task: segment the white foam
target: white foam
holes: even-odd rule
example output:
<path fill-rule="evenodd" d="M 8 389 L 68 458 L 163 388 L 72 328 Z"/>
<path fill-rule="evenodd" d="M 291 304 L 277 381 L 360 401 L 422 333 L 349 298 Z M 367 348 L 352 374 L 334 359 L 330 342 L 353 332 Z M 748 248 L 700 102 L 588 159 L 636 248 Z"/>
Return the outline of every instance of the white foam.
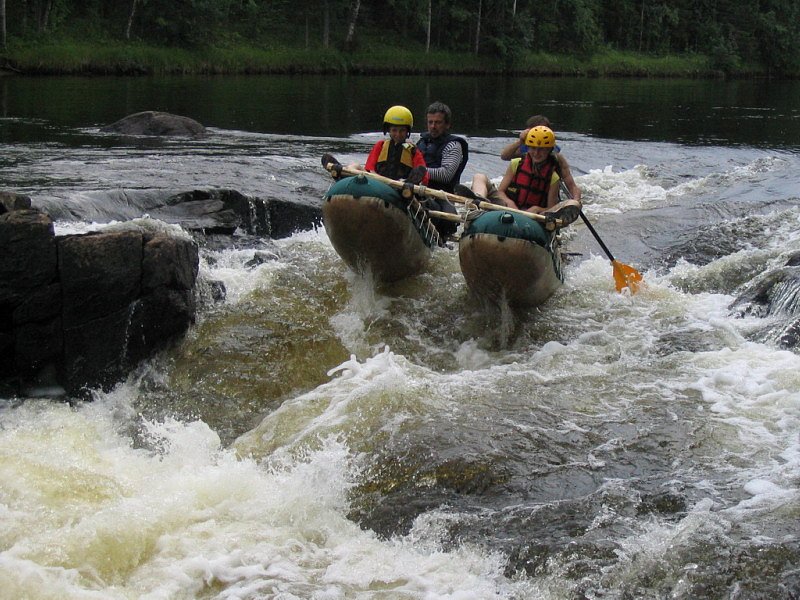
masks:
<path fill-rule="evenodd" d="M 501 558 L 465 546 L 449 552 L 439 547 L 439 531 L 417 527 L 409 537 L 385 541 L 346 518 L 349 492 L 360 470 L 348 447 L 333 437 L 321 438 L 315 448 L 307 447 L 260 462 L 241 458 L 220 447 L 218 436 L 201 422 L 182 423 L 171 420 L 142 423 L 149 449 L 135 449 L 117 431 L 121 424 L 112 419 L 120 398 L 107 398 L 88 408 L 30 404 L 17 410 L 0 432 L 3 451 L 2 488 L 3 522 L 0 585 L 12 597 L 160 598 L 212 596 L 222 598 L 269 596 L 305 598 L 346 598 L 375 593 L 444 598 L 505 597 L 516 586 L 503 578 Z M 341 369 L 361 381 L 394 361 L 388 351 L 371 364 L 347 363 Z M 48 439 L 50 451 L 44 451 L 43 439 Z"/>
<path fill-rule="evenodd" d="M 667 195 L 667 190 L 663 187 L 649 182 L 646 173 L 646 167 L 641 165 L 622 171 L 614 171 L 613 166 L 609 165 L 602 169 L 592 169 L 585 175 L 576 178 L 576 182 L 581 188 L 583 193 L 584 209 L 587 215 L 617 213 L 649 206 L 662 204 Z"/>

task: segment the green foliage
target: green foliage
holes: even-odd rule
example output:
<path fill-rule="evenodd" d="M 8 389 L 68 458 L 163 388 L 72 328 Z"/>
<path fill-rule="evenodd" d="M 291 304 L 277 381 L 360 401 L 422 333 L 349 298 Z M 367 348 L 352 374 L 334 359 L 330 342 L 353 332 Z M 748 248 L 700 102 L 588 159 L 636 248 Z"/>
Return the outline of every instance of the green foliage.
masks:
<path fill-rule="evenodd" d="M 7 3 L 8 40 L 36 41 L 43 57 L 53 47 L 67 48 L 71 40 L 122 41 L 132 15 L 131 38 L 146 47 L 172 47 L 183 68 L 213 68 L 201 61 L 180 58 L 179 48 L 189 49 L 192 56 L 222 61 L 219 69 L 310 69 L 305 52 L 333 53 L 325 68 L 371 70 L 386 68 L 396 71 L 434 72 L 544 70 L 555 72 L 608 72 L 610 58 L 622 60 L 615 70 L 648 74 L 661 72 L 661 64 L 673 64 L 680 70 L 728 74 L 764 72 L 774 75 L 800 75 L 800 3 L 796 0 L 761 0 L 755 6 L 735 0 L 538 0 L 534 3 L 510 0 L 363 0 L 355 28 L 356 37 L 347 56 L 338 54 L 348 28 L 353 0 L 138 0 L 131 14 L 132 0 L 33 0 Z M 100 61 L 82 55 L 78 44 L 75 56 L 49 57 L 75 70 Z M 708 56 L 705 65 L 686 66 L 674 56 Z M 161 68 L 141 56 L 130 63 L 132 70 Z M 652 64 L 643 57 L 630 61 L 631 51 L 665 59 Z M 432 14 L 430 52 L 425 52 L 429 6 Z M 476 32 L 480 30 L 479 55 L 468 60 L 474 50 Z M 236 54 L 233 58 L 222 53 L 225 47 Z"/>
<path fill-rule="evenodd" d="M 207 45 L 216 41 L 218 32 L 227 28 L 227 20 L 234 0 L 172 0 L 167 4 L 159 0 L 151 0 L 142 6 L 141 17 L 145 22 L 153 23 L 149 34 L 159 41 L 179 45 L 198 46 Z"/>
<path fill-rule="evenodd" d="M 741 61 L 732 44 L 729 40 L 723 39 L 719 39 L 717 43 L 712 49 L 710 53 L 710 65 L 713 69 L 717 70 L 726 75 L 732 74 L 739 70 Z"/>
<path fill-rule="evenodd" d="M 800 51 L 797 46 L 797 40 L 800 33 L 800 26 L 797 21 L 800 11 L 796 8 L 787 14 L 778 14 L 774 11 L 770 11 L 757 17 L 755 30 L 759 45 L 759 52 L 762 63 L 767 67 L 770 72 L 785 73 L 800 70 Z M 793 21 L 787 21 L 783 19 L 792 17 Z"/>
<path fill-rule="evenodd" d="M 567 35 L 560 35 L 560 47 L 569 52 L 587 55 L 593 52 L 601 45 L 601 32 L 595 10 L 596 3 L 591 0 L 573 0 L 569 2 L 564 2 L 561 14 L 561 23 L 566 25 Z"/>

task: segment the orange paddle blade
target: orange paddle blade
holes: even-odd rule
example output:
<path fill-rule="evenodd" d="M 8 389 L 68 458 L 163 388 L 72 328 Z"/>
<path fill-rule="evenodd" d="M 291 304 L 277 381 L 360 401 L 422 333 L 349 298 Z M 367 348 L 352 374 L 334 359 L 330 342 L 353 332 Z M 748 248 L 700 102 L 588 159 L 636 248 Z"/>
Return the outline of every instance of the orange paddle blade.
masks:
<path fill-rule="evenodd" d="M 619 293 L 626 287 L 630 289 L 631 294 L 634 294 L 638 291 L 643 278 L 641 274 L 637 270 L 630 266 L 613 259 L 612 264 L 614 277 L 616 285 L 616 289 Z"/>

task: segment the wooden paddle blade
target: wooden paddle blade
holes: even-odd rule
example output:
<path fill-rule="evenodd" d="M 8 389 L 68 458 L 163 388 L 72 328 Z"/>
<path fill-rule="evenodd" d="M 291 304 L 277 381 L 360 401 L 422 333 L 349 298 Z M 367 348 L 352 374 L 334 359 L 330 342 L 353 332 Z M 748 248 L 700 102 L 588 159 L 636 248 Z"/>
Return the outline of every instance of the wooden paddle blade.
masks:
<path fill-rule="evenodd" d="M 627 287 L 630 291 L 632 295 L 638 292 L 643 279 L 642 275 L 637 270 L 630 266 L 613 259 L 612 264 L 614 277 L 617 291 L 620 292 Z"/>

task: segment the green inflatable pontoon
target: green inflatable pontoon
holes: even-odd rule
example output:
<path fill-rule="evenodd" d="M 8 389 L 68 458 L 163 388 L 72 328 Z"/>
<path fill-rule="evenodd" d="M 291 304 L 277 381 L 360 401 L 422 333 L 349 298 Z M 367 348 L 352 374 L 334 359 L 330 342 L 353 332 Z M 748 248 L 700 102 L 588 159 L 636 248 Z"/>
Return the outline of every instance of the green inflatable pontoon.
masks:
<path fill-rule="evenodd" d="M 325 195 L 322 210 L 324 226 L 334 248 L 339 255 L 350 268 L 363 275 L 370 275 L 378 282 L 393 282 L 419 273 L 425 268 L 430 258 L 433 249 L 439 242 L 439 235 L 424 210 L 416 199 L 406 200 L 394 188 L 374 179 L 359 175 L 340 179 L 333 184 Z"/>
<path fill-rule="evenodd" d="M 513 307 L 525 308 L 538 306 L 548 299 L 563 281 L 562 267 L 557 235 L 546 231 L 540 222 L 519 214 L 500 210 L 491 210 L 468 221 L 459 243 L 459 258 L 462 272 L 469 288 L 479 297 L 498 305 L 505 303 Z"/>

